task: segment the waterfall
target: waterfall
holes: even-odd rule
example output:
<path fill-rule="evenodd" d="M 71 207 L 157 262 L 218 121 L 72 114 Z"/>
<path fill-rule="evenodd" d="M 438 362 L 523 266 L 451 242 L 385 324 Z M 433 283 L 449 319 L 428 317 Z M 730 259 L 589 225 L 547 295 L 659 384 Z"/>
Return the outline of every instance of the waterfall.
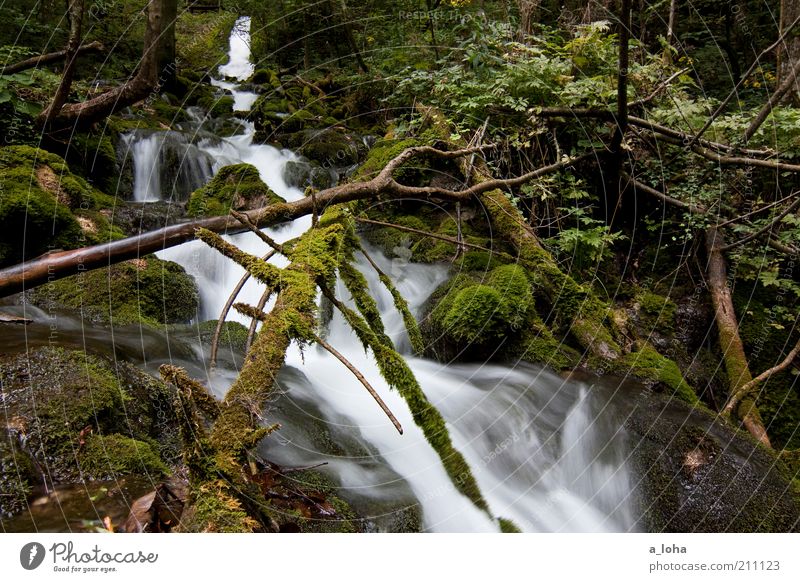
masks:
<path fill-rule="evenodd" d="M 201 140 L 200 145 L 193 143 L 193 134 L 171 130 L 158 131 L 148 130 L 136 130 L 123 135 L 123 143 L 126 147 L 125 158 L 133 163 L 133 200 L 137 202 L 151 202 L 161 200 L 185 201 L 192 192 L 206 183 L 211 177 L 215 159 L 203 149 L 205 142 Z"/>
<path fill-rule="evenodd" d="M 493 364 L 444 364 L 406 354 L 406 359 L 425 393 L 445 419 L 455 447 L 463 453 L 495 517 L 509 518 L 524 531 L 629 531 L 635 526 L 623 420 L 610 404 L 612 398 L 607 389 L 561 378 L 547 369 L 522 363 L 508 366 Z M 408 494 L 421 508 L 425 531 L 499 531 L 498 523 L 456 490 L 438 456 L 414 422 L 406 402 L 386 385 L 376 366 L 339 314 L 334 315 L 327 339 L 366 376 L 404 427 L 401 436 L 352 374 L 339 361 L 321 349 L 291 346 L 278 381 L 279 400 L 294 416 L 276 436 L 265 439 L 260 448 L 264 457 L 290 465 L 327 460 L 324 470 L 343 486 L 342 495 L 355 499 L 389 499 Z M 200 289 L 202 318 L 215 319 L 244 270 L 197 240 L 158 253 L 159 257 L 177 262 L 196 278 Z M 299 158 L 290 152 L 252 143 L 253 127 L 246 123 L 243 134 L 199 146 L 213 161 L 213 172 L 230 163 L 251 162 L 274 191 L 288 200 L 297 200 L 304 194 L 284 181 L 285 166 Z M 378 249 L 368 251 L 392 279 L 416 315 L 429 296 L 448 277 L 448 266 L 401 263 L 385 257 Z M 389 335 L 401 351 L 408 351 L 408 339 L 391 297 L 363 256 L 358 266 L 367 279 Z M 230 62 L 220 68 L 220 73 L 239 80 L 249 77 L 249 19 L 239 19 L 231 37 Z M 322 422 L 336 441 L 358 443 L 359 447 L 337 456 L 315 450 L 303 426 Z M 310 216 L 282 227 L 266 230 L 280 242 L 299 236 L 310 227 Z M 250 254 L 264 255 L 266 247 L 252 232 L 225 237 Z M 230 370 L 219 369 L 208 378 L 212 389 L 221 397 L 236 377 Z M 239 295 L 239 301 L 256 304 L 264 287 L 251 280 Z M 217 82 L 237 98 L 240 91 L 235 83 Z M 267 410 L 266 416 L 288 414 L 279 406 Z M 350 294 L 340 288 L 337 295 L 347 302 Z M 231 313 L 228 318 L 248 323 L 239 314 Z"/>

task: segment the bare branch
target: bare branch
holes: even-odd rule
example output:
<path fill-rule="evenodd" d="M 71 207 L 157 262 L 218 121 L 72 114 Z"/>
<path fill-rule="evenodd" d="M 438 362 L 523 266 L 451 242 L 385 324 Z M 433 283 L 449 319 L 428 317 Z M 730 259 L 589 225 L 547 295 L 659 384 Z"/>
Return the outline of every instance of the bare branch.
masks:
<path fill-rule="evenodd" d="M 794 361 L 800 353 L 800 339 L 783 361 L 775 366 L 765 371 L 742 386 L 733 393 L 721 413 L 727 417 L 734 411 L 741 399 L 754 389 L 757 385 L 766 380 L 773 375 L 781 372 L 793 364 Z"/>
<path fill-rule="evenodd" d="M 248 352 L 254 339 L 257 326 L 259 319 L 253 318 L 248 329 L 248 333 L 245 344 L 245 352 Z M 272 289 L 266 288 L 262 294 L 256 307 L 256 309 L 263 312 L 264 307 L 272 294 Z"/>
<path fill-rule="evenodd" d="M 775 106 L 779 104 L 783 97 L 787 94 L 794 84 L 800 71 L 800 61 L 799 59 L 790 72 L 771 96 L 745 131 L 743 136 L 743 140 L 745 144 L 752 138 L 764 122 L 772 112 Z"/>
<path fill-rule="evenodd" d="M 236 298 L 244 286 L 251 276 L 250 272 L 246 271 L 233 290 L 220 313 L 211 342 L 210 353 L 210 367 L 215 367 L 216 363 L 220 336 L 227 316 Z M 273 250 L 262 257 L 262 260 L 267 261 L 277 252 Z"/>
<path fill-rule="evenodd" d="M 324 340 L 320 337 L 315 335 L 313 340 L 317 343 L 337 359 L 350 370 L 352 374 L 356 377 L 375 400 L 390 420 L 401 435 L 403 434 L 403 428 L 397 419 L 379 395 L 359 370 L 352 364 L 339 352 Z"/>
<path fill-rule="evenodd" d="M 63 61 L 67 55 L 67 50 L 61 50 L 32 57 L 4 67 L 0 72 L 3 75 L 9 75 L 33 68 L 37 68 L 42 65 Z M 75 56 L 93 52 L 101 52 L 105 50 L 103 44 L 97 40 L 89 43 L 82 45 L 75 51 Z"/>
<path fill-rule="evenodd" d="M 243 225 L 232 216 L 219 216 L 196 220 L 163 228 L 133 237 L 68 251 L 55 252 L 0 270 L 0 296 L 6 296 L 83 271 L 99 268 L 174 246 L 195 238 L 199 232 L 205 232 L 209 242 L 211 233 L 235 233 L 244 230 Z M 244 213 L 259 228 L 275 225 L 312 214 L 315 208 L 325 208 L 330 205 L 370 198 L 382 194 L 391 194 L 399 198 L 437 198 L 454 201 L 468 200 L 473 196 L 499 188 L 511 188 L 595 157 L 594 152 L 549 165 L 515 178 L 487 180 L 463 191 L 456 191 L 433 187 L 412 187 L 398 184 L 385 169 L 369 181 L 340 185 L 317 193 L 315 199 L 307 197 L 291 202 L 273 204 Z M 430 147 L 412 148 L 403 151 L 388 164 L 394 169 L 414 155 L 425 153 L 448 159 L 461 157 L 495 146 L 487 145 L 479 148 L 445 151 Z M 249 256 L 218 238 L 211 245 L 222 248 L 243 259 L 260 261 L 259 257 Z"/>
<path fill-rule="evenodd" d="M 640 107 L 649 103 L 663 90 L 671 84 L 671 82 L 683 74 L 689 71 L 688 67 L 675 72 L 661 83 L 646 97 L 632 102 L 628 104 L 628 108 Z"/>
<path fill-rule="evenodd" d="M 797 208 L 800 207 L 800 198 L 788 206 L 765 226 L 737 241 L 727 244 L 720 249 L 723 251 L 727 251 L 742 245 L 772 230 L 784 217 Z"/>
<path fill-rule="evenodd" d="M 757 67 L 760 66 L 762 58 L 780 45 L 792 30 L 800 21 L 800 16 L 789 25 L 775 42 L 761 52 L 748 69 L 741 77 L 728 95 L 711 115 L 704 125 L 692 139 L 684 146 L 688 149 L 693 147 L 721 113 L 726 108 L 728 104 L 738 93 L 738 91 L 744 82 Z"/>
<path fill-rule="evenodd" d="M 477 245 L 459 240 L 455 238 L 409 227 L 360 217 L 355 217 L 354 220 L 362 223 L 391 228 L 398 230 L 436 239 L 445 241 L 457 246 L 460 245 L 467 247 L 492 253 L 498 253 L 496 251 Z"/>

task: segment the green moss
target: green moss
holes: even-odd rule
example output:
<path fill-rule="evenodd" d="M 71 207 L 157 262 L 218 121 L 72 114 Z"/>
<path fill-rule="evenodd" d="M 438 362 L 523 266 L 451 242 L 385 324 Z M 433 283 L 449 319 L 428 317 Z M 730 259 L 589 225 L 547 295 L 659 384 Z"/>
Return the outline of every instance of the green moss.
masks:
<path fill-rule="evenodd" d="M 770 368 L 783 359 L 788 351 L 798 340 L 798 331 L 795 327 L 792 333 L 787 332 L 787 324 L 778 316 L 782 307 L 771 300 L 767 294 L 753 296 L 750 285 L 745 285 L 742 292 L 734 294 L 734 304 L 739 320 L 739 332 L 745 347 L 751 371 L 754 377 Z M 777 448 L 800 449 L 800 394 L 798 390 L 800 376 L 790 369 L 773 375 L 756 389 L 758 410 L 761 414 L 773 445 Z"/>
<path fill-rule="evenodd" d="M 248 333 L 248 328 L 238 322 L 230 321 L 224 321 L 220 336 L 220 345 L 229 347 L 231 349 L 243 353 L 245 346 Z M 217 326 L 218 320 L 209 320 L 199 324 L 198 329 L 201 340 L 209 344 Z"/>
<path fill-rule="evenodd" d="M 436 296 L 438 302 L 430 314 L 430 333 L 437 335 L 439 341 L 455 345 L 457 350 L 482 355 L 489 349 L 489 355 L 501 342 L 505 342 L 504 351 L 513 351 L 513 343 L 521 338 L 522 332 L 528 332 L 531 325 L 538 320 L 540 332 L 545 329 L 536 315 L 531 287 L 525 270 L 517 265 L 503 265 L 492 270 L 487 277 L 478 282 L 469 277 L 463 276 L 457 279 L 457 284 L 449 285 L 445 294 Z"/>
<path fill-rule="evenodd" d="M 208 73 L 214 75 L 218 66 L 225 63 L 229 44 L 229 38 L 238 14 L 233 12 L 221 12 L 193 13 L 185 10 L 180 12 L 176 23 L 176 48 L 182 74 L 186 75 L 196 72 L 200 74 Z"/>
<path fill-rule="evenodd" d="M 343 305 L 337 306 L 364 346 L 371 348 L 382 376 L 392 388 L 396 389 L 407 403 L 415 422 L 439 456 L 451 480 L 459 491 L 466 496 L 478 507 L 488 512 L 488 507 L 469 467 L 461 453 L 453 447 L 445 422 L 436 408 L 430 404 L 405 360 L 391 346 L 380 339 L 361 316 Z"/>
<path fill-rule="evenodd" d="M 93 479 L 112 479 L 129 474 L 143 474 L 155 479 L 167 474 L 168 469 L 150 444 L 117 434 L 110 435 L 92 435 L 86 439 L 85 445 L 78 453 L 78 463 L 84 478 Z"/>
<path fill-rule="evenodd" d="M 641 342 L 638 350 L 622 357 L 616 365 L 619 372 L 647 381 L 654 386 L 666 387 L 670 393 L 693 406 L 701 406 L 700 402 L 693 388 L 687 384 L 675 362 L 661 355 L 648 342 Z"/>
<path fill-rule="evenodd" d="M 21 451 L 17 439 L 4 430 L 0 434 L 0 476 L 0 519 L 14 514 L 26 508 L 26 501 L 32 490 L 33 485 L 37 483 L 38 477 L 30 458 Z"/>
<path fill-rule="evenodd" d="M 369 151 L 366 158 L 357 171 L 354 177 L 357 180 L 367 180 L 374 177 L 394 158 L 407 148 L 425 145 L 423 141 L 415 138 L 398 140 L 386 139 L 377 141 Z M 428 169 L 428 163 L 416 157 L 412 162 L 398 169 L 393 176 L 399 181 L 403 179 L 408 181 L 420 176 L 420 171 Z"/>
<path fill-rule="evenodd" d="M 214 176 L 210 183 L 194 192 L 188 202 L 187 211 L 190 216 L 208 216 L 228 214 L 231 209 L 240 210 L 252 209 L 272 204 L 285 202 L 282 198 L 273 192 L 261 179 L 257 169 L 249 164 L 237 164 L 224 167 Z"/>
<path fill-rule="evenodd" d="M 80 310 L 83 316 L 96 321 L 125 325 L 136 323 L 157 326 L 167 323 L 178 323 L 187 322 L 195 316 L 199 301 L 199 294 L 193 278 L 187 274 L 180 265 L 150 256 L 145 258 L 121 263 L 104 269 L 97 269 L 46 284 L 30 292 L 30 299 L 34 304 L 47 308 L 56 307 Z"/>
<path fill-rule="evenodd" d="M 189 533 L 248 533 L 258 529 L 259 525 L 255 520 L 251 518 L 240 502 L 228 493 L 228 485 L 220 480 L 215 480 L 194 489 L 190 498 L 188 508 L 181 517 L 181 531 Z"/>
<path fill-rule="evenodd" d="M 501 518 L 498 520 L 502 534 L 503 533 L 522 533 L 518 527 L 511 519 Z"/>
<path fill-rule="evenodd" d="M 43 150 L 27 146 L 10 146 L 0 148 L 0 264 L 14 263 L 43 254 L 49 250 L 75 248 L 83 245 L 83 231 L 69 208 L 81 194 L 91 192 L 85 183 L 74 178 L 62 159 Z M 69 191 L 59 191 L 59 185 L 68 186 Z M 45 176 L 49 179 L 43 182 Z"/>
<path fill-rule="evenodd" d="M 640 318 L 646 329 L 658 331 L 668 334 L 674 330 L 675 317 L 677 307 L 673 301 L 667 297 L 659 296 L 645 289 L 636 295 L 635 300 L 640 308 Z"/>
<path fill-rule="evenodd" d="M 34 451 L 41 466 L 46 467 L 50 477 L 57 482 L 77 480 L 81 475 L 77 462 L 82 459 L 81 440 L 92 439 L 88 434 L 124 437 L 147 443 L 148 451 L 157 456 L 154 447 L 168 459 L 174 459 L 177 445 L 171 423 L 171 397 L 164 385 L 127 364 L 119 362 L 114 368 L 109 361 L 85 353 L 53 348 L 39 348 L 23 354 L 0 357 L 0 381 L 7 396 L 4 402 L 9 417 L 16 417 L 24 426 L 29 450 Z M 149 463 L 155 459 L 148 454 L 144 458 Z M 159 419 L 159 411 L 167 416 Z M 98 477 L 100 473 L 91 473 L 91 477 Z M 163 467 L 160 461 L 152 466 Z"/>

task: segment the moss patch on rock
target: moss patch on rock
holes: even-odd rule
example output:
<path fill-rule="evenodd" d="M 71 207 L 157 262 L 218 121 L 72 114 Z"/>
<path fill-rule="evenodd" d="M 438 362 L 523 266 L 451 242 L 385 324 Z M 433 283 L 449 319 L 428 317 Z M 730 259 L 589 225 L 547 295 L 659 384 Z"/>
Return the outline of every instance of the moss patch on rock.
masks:
<path fill-rule="evenodd" d="M 0 265 L 13 263 L 40 255 L 50 250 L 74 248 L 121 237 L 122 233 L 112 227 L 108 221 L 100 219 L 95 211 L 113 204 L 113 199 L 93 188 L 82 178 L 72 173 L 63 159 L 56 155 L 30 146 L 0 146 Z"/>
<path fill-rule="evenodd" d="M 21 354 L 0 356 L 0 382 L 6 411 L 26 440 L 27 446 L 51 483 L 81 481 L 82 463 L 89 458 L 89 477 L 107 476 L 95 455 L 85 453 L 95 451 L 95 446 L 130 453 L 134 444 L 141 453 L 142 460 L 136 465 L 129 454 L 123 464 L 110 466 L 117 472 L 139 472 L 143 467 L 164 472 L 166 463 L 173 463 L 178 457 L 179 443 L 174 423 L 173 394 L 165 385 L 128 364 L 111 361 L 82 352 L 46 347 Z"/>
<path fill-rule="evenodd" d="M 22 510 L 26 507 L 26 501 L 31 492 L 32 488 L 38 481 L 38 476 L 31 460 L 21 449 L 17 437 L 10 432 L 3 430 L 0 435 L 0 518 L 7 517 Z"/>
<path fill-rule="evenodd" d="M 149 443 L 141 441 L 117 434 L 109 435 L 92 435 L 86 439 L 85 444 L 78 454 L 78 463 L 84 478 L 93 479 L 111 479 L 130 474 L 145 475 L 155 480 L 166 474 L 169 470 L 157 453 Z"/>
<path fill-rule="evenodd" d="M 677 397 L 691 405 L 698 406 L 700 402 L 694 390 L 685 380 L 677 364 L 672 360 L 661 355 L 648 342 L 639 342 L 638 350 L 625 355 L 615 364 L 616 370 L 620 373 L 634 377 L 654 389 L 666 392 Z"/>
<path fill-rule="evenodd" d="M 238 210 L 245 210 L 257 208 L 271 204 L 285 202 L 285 200 L 273 192 L 261 179 L 257 169 L 253 165 L 244 163 L 223 167 L 206 186 L 199 189 L 192 194 L 189 200 L 187 209 L 190 216 L 203 216 L 224 215 L 229 213 L 231 209 Z"/>
<path fill-rule="evenodd" d="M 30 292 L 29 297 L 31 302 L 44 308 L 63 308 L 79 310 L 83 316 L 93 321 L 123 325 L 138 323 L 153 326 L 157 326 L 169 323 L 186 323 L 194 317 L 199 303 L 199 296 L 195 280 L 178 264 L 149 256 L 144 258 L 123 262 L 104 269 L 96 269 L 46 284 Z"/>

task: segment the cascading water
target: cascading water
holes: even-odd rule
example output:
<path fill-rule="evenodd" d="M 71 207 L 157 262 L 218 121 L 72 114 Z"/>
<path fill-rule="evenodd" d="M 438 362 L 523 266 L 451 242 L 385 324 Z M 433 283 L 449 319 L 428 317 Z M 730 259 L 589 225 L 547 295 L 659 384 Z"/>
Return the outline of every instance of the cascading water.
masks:
<path fill-rule="evenodd" d="M 207 141 L 201 139 L 198 145 L 192 143 L 193 134 L 170 130 L 159 131 L 137 130 L 124 135 L 123 139 L 127 149 L 124 156 L 132 161 L 133 171 L 133 200 L 137 202 L 152 202 L 164 199 L 179 201 L 186 200 L 191 192 L 204 185 L 212 176 L 214 158 L 203 149 Z"/>
<path fill-rule="evenodd" d="M 443 364 L 407 355 L 410 366 L 425 393 L 446 419 L 454 445 L 464 454 L 488 502 L 493 516 L 509 518 L 525 531 L 629 531 L 636 524 L 621 416 L 614 412 L 610 390 L 563 379 L 537 366 Z M 322 350 L 290 348 L 278 383 L 283 393 L 270 414 L 291 416 L 277 437 L 266 439 L 261 447 L 265 457 L 291 465 L 327 460 L 325 470 L 334 477 L 354 504 L 405 496 L 420 504 L 426 531 L 498 531 L 498 523 L 457 492 L 435 451 L 415 425 L 404 399 L 387 388 L 375 365 L 338 313 L 331 322 L 328 341 L 348 358 L 377 389 L 405 429 L 400 436 L 361 385 L 340 362 Z M 197 278 L 202 298 L 201 318 L 215 318 L 244 270 L 198 241 L 160 252 L 159 257 L 178 262 Z M 289 152 L 252 143 L 252 126 L 246 126 L 244 133 L 203 149 L 215 159 L 214 171 L 229 163 L 248 162 L 257 167 L 264 182 L 289 201 L 304 195 L 283 180 L 285 164 L 298 158 Z M 432 290 L 447 278 L 447 267 L 393 262 L 372 248 L 373 257 L 389 275 L 417 314 Z M 376 298 L 390 336 L 401 350 L 408 345 L 401 319 L 375 273 L 365 261 L 360 265 Z M 230 62 L 219 72 L 240 80 L 249 77 L 249 19 L 240 19 L 231 37 Z M 336 455 L 316 449 L 302 426 L 322 423 L 344 453 Z M 308 217 L 268 232 L 280 242 L 298 236 L 311 225 Z M 251 254 L 263 254 L 267 249 L 251 232 L 226 238 Z M 209 377 L 210 386 L 221 396 L 235 377 L 233 373 L 220 368 Z M 240 294 L 238 300 L 256 304 L 264 288 L 252 281 Z M 225 88 L 238 98 L 238 86 L 227 82 Z"/>

